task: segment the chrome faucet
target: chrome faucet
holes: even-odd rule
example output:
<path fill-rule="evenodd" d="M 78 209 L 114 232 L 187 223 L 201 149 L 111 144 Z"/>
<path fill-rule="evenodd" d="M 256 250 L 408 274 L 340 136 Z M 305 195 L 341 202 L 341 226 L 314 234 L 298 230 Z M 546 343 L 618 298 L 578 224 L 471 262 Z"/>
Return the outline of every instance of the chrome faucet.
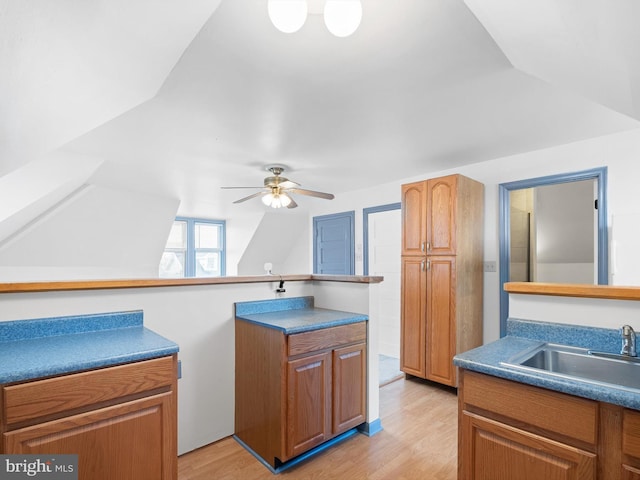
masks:
<path fill-rule="evenodd" d="M 636 345 L 636 335 L 632 327 L 628 325 L 624 325 L 621 329 L 622 337 L 622 344 L 621 355 L 635 357 L 637 356 Z"/>

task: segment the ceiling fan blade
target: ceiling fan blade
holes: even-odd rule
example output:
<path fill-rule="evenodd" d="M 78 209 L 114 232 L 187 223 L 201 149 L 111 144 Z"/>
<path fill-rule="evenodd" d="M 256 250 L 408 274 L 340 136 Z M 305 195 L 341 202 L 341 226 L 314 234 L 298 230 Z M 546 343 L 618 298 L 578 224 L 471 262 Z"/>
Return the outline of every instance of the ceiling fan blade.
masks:
<path fill-rule="evenodd" d="M 333 194 L 303 189 L 296 188 L 292 188 L 287 190 L 288 193 L 294 193 L 299 194 L 316 197 L 330 200 L 335 198 Z"/>
<path fill-rule="evenodd" d="M 261 189 L 265 187 L 261 186 L 230 186 L 224 187 L 224 186 L 219 188 L 224 189 Z"/>
<path fill-rule="evenodd" d="M 244 202 L 253 198 L 255 198 L 259 196 L 265 195 L 267 192 L 258 192 L 253 194 L 242 198 L 233 202 L 235 204 Z"/>
<path fill-rule="evenodd" d="M 292 199 L 294 198 L 288 197 L 291 198 L 291 202 L 287 205 L 287 208 L 290 209 L 298 207 L 298 204 Z"/>
<path fill-rule="evenodd" d="M 283 189 L 289 189 L 294 188 L 299 186 L 301 185 L 293 181 L 287 179 L 287 180 L 278 184 L 279 187 Z"/>

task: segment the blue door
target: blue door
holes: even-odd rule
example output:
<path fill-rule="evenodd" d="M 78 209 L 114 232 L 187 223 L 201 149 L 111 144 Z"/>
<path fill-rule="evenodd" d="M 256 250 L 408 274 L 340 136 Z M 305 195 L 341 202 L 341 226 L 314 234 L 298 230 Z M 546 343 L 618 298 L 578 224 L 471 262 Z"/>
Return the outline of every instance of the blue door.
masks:
<path fill-rule="evenodd" d="M 354 232 L 355 211 L 342 213 L 316 217 L 313 218 L 314 232 L 314 273 L 318 274 L 339 275 L 355 275 Z"/>

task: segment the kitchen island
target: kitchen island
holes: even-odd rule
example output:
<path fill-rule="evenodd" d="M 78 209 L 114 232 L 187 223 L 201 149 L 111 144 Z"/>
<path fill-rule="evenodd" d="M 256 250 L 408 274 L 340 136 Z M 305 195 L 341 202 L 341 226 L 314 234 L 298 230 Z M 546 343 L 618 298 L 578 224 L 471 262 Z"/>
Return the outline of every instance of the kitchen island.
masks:
<path fill-rule="evenodd" d="M 354 433 L 354 428 L 366 423 L 367 403 L 367 315 L 315 307 L 313 296 L 235 303 L 236 351 L 235 438 L 273 472 L 277 472 Z"/>

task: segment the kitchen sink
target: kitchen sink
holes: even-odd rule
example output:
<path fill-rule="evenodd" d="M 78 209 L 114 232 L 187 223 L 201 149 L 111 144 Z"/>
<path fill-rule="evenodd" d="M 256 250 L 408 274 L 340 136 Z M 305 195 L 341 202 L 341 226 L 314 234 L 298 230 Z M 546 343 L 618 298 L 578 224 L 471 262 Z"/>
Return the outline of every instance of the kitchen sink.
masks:
<path fill-rule="evenodd" d="M 640 390 L 640 359 L 611 353 L 591 351 L 587 349 L 549 343 L 545 343 L 535 348 L 527 350 L 518 354 L 502 364 L 509 367 L 527 371 L 533 371 L 548 374 L 553 376 L 578 380 L 619 388 L 631 390 Z"/>

